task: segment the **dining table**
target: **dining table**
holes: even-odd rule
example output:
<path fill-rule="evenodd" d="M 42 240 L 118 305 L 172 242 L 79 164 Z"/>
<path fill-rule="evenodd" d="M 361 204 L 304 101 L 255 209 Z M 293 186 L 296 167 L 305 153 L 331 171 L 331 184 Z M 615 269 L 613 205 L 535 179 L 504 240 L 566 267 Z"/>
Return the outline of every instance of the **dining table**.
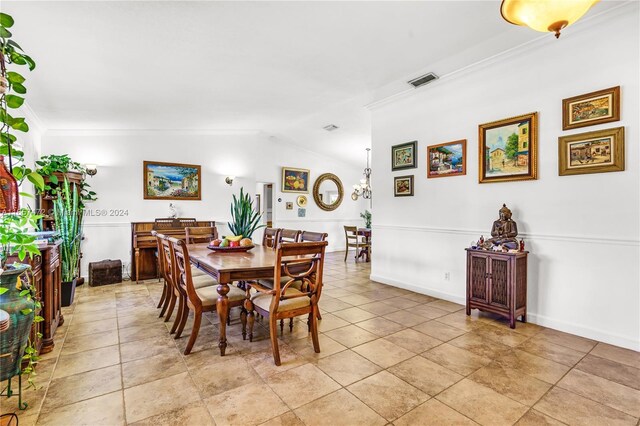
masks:
<path fill-rule="evenodd" d="M 220 355 L 224 357 L 227 345 L 226 332 L 228 313 L 228 298 L 229 286 L 236 282 L 241 282 L 262 279 L 273 279 L 276 260 L 276 251 L 272 248 L 256 244 L 251 250 L 244 252 L 230 252 L 214 251 L 208 248 L 208 243 L 188 244 L 187 248 L 192 265 L 213 277 L 218 281 L 217 291 L 218 295 L 216 307 L 219 318 L 219 345 Z"/>
<path fill-rule="evenodd" d="M 366 262 L 370 262 L 370 251 L 371 237 L 372 233 L 370 228 L 358 228 L 357 232 L 359 236 L 363 236 L 367 245 L 363 247 L 358 255 L 358 258 L 364 257 Z"/>

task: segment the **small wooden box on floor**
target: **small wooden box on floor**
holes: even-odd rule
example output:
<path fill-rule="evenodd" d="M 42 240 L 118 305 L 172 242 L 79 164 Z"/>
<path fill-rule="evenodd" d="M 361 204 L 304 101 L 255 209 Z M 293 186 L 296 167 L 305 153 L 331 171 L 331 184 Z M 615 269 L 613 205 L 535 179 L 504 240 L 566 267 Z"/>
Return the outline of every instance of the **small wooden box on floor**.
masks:
<path fill-rule="evenodd" d="M 494 252 L 483 250 L 467 249 L 467 279 L 466 312 L 469 316 L 472 309 L 476 308 L 483 311 L 498 314 L 509 319 L 510 327 L 515 328 L 517 317 L 521 316 L 522 322 L 526 322 L 527 278 L 527 251 L 513 253 L 499 252 Z"/>
<path fill-rule="evenodd" d="M 109 259 L 101 261 L 89 263 L 89 284 L 91 287 L 118 283 L 122 282 L 122 264 L 121 260 L 114 260 Z"/>

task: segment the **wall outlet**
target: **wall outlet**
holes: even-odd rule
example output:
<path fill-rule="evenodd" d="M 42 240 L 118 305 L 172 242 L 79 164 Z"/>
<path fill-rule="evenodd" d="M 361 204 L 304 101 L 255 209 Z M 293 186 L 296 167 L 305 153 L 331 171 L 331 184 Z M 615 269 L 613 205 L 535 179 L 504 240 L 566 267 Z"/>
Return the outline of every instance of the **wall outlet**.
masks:
<path fill-rule="evenodd" d="M 450 281 L 450 272 L 445 272 L 445 273 L 444 277 L 445 281 Z"/>

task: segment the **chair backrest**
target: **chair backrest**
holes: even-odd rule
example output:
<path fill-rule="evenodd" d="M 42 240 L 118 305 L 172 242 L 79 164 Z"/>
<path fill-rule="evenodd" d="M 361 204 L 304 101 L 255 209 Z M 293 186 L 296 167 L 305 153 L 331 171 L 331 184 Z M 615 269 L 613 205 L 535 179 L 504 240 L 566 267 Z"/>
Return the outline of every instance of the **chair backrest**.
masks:
<path fill-rule="evenodd" d="M 325 241 L 329 234 L 325 233 L 313 232 L 307 231 L 303 231 L 300 237 L 300 242 L 314 242 Z"/>
<path fill-rule="evenodd" d="M 217 228 L 214 226 L 207 227 L 185 227 L 186 243 L 189 244 L 206 242 L 210 242 L 213 240 L 218 238 Z"/>
<path fill-rule="evenodd" d="M 152 231 L 152 235 L 156 237 L 158 249 L 158 263 L 162 276 L 172 289 L 174 285 L 174 274 L 173 266 L 171 260 L 171 256 L 169 244 L 166 240 L 167 237 L 163 234 L 157 233 L 156 231 Z"/>
<path fill-rule="evenodd" d="M 301 236 L 301 231 L 299 230 L 295 230 L 283 229 L 280 231 L 280 235 L 279 242 L 283 242 L 292 243 L 299 242 L 300 234 Z"/>
<path fill-rule="evenodd" d="M 151 235 L 156 238 L 157 250 L 157 254 L 159 273 L 160 273 L 163 278 L 164 276 L 164 263 L 162 251 L 162 244 L 161 242 L 162 238 L 162 234 L 158 234 L 155 230 L 151 230 Z"/>
<path fill-rule="evenodd" d="M 170 245 L 171 255 L 175 271 L 174 276 L 176 288 L 177 287 L 185 292 L 189 300 L 193 305 L 201 307 L 202 303 L 195 290 L 192 279 L 191 271 L 191 267 L 188 249 L 185 241 L 171 237 L 167 237 L 166 239 Z"/>
<path fill-rule="evenodd" d="M 314 299 L 314 304 L 319 298 L 322 290 L 324 257 L 327 241 L 307 242 L 279 244 L 276 251 L 276 260 L 274 270 L 274 295 L 270 308 L 270 312 L 277 312 L 280 301 L 296 297 L 309 297 Z M 286 290 L 295 282 L 302 282 L 301 293 L 287 295 Z M 286 282 L 282 283 L 282 278 L 289 278 Z"/>
<path fill-rule="evenodd" d="M 345 236 L 347 242 L 348 244 L 349 240 L 353 240 L 357 241 L 358 239 L 358 228 L 355 226 L 344 226 Z"/>
<path fill-rule="evenodd" d="M 173 227 L 174 219 L 172 218 L 156 218 L 154 222 L 154 228 L 157 229 L 164 229 L 171 228 Z"/>
<path fill-rule="evenodd" d="M 276 228 L 265 228 L 262 241 L 262 245 L 271 248 L 275 249 L 279 240 L 279 234 L 282 229 Z"/>
<path fill-rule="evenodd" d="M 194 227 L 196 224 L 196 219 L 194 218 L 177 218 L 178 223 L 179 227 Z"/>

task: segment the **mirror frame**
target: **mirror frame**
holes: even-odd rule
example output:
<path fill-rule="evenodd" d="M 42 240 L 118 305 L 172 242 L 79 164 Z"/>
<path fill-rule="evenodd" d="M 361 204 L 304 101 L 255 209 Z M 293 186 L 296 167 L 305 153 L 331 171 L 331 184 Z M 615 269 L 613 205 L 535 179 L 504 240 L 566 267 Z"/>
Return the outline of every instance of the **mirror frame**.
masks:
<path fill-rule="evenodd" d="M 324 173 L 317 178 L 314 184 L 313 191 L 313 197 L 315 202 L 319 208 L 325 211 L 332 211 L 338 208 L 342 202 L 344 197 L 344 189 L 341 181 L 339 177 L 331 173 Z M 320 185 L 325 181 L 331 181 L 335 183 L 338 189 L 338 197 L 336 201 L 332 204 L 327 204 L 320 198 L 319 193 Z"/>

